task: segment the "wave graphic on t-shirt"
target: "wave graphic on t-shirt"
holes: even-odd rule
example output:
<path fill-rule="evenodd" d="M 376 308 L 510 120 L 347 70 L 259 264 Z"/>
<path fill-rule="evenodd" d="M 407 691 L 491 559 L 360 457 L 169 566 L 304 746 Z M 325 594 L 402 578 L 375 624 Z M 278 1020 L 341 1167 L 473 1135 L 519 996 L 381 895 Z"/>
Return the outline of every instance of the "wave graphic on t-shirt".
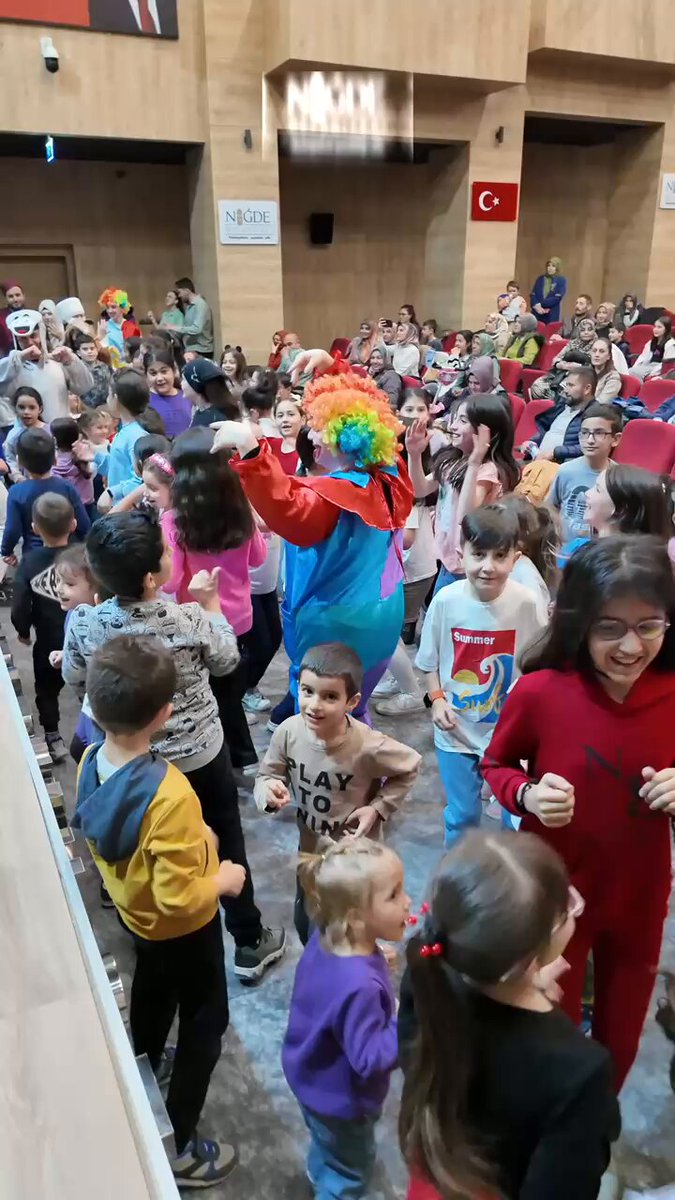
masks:
<path fill-rule="evenodd" d="M 453 691 L 452 706 L 455 711 L 460 712 L 467 721 L 495 723 L 500 713 L 512 679 L 513 669 L 513 656 L 509 654 L 497 654 L 484 658 L 479 665 L 479 677 L 465 667 L 453 675 Z"/>

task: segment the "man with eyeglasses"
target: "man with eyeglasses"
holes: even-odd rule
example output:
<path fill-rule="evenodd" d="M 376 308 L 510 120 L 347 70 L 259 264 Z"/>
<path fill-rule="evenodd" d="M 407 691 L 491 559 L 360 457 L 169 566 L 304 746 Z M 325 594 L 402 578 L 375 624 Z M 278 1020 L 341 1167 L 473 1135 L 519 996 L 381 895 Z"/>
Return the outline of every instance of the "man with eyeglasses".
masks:
<path fill-rule="evenodd" d="M 608 466 L 613 451 L 620 441 L 622 422 L 620 412 L 609 405 L 594 402 L 585 409 L 582 416 L 579 437 L 581 455 L 562 464 L 547 498 L 547 503 L 561 514 L 562 557 L 566 558 L 591 531 L 585 519 L 587 491 L 596 484 L 599 476 Z"/>

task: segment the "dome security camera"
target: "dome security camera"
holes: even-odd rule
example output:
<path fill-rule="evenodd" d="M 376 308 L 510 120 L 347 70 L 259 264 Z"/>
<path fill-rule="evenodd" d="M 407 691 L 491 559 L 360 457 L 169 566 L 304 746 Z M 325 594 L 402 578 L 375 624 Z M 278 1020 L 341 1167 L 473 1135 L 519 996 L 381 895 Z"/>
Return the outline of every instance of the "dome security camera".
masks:
<path fill-rule="evenodd" d="M 49 73 L 54 74 L 59 71 L 59 54 L 51 37 L 41 37 L 40 42 L 41 54 L 44 61 L 45 67 Z"/>

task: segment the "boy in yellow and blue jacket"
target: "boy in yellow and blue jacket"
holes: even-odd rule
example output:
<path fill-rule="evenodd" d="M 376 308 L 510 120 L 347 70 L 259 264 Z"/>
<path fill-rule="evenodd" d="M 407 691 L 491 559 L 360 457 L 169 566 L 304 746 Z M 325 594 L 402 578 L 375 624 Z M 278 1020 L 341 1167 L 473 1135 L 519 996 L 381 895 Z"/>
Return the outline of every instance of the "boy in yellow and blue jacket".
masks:
<path fill-rule="evenodd" d="M 94 718 L 106 735 L 104 743 L 89 747 L 79 766 L 74 827 L 82 830 L 107 889 L 136 946 L 136 966 L 131 991 L 130 1022 L 135 1054 L 147 1054 L 154 1072 L 171 1076 L 166 1105 L 174 1129 L 177 1155 L 171 1163 L 176 1181 L 183 1187 L 209 1187 L 224 1180 L 236 1164 L 236 1151 L 228 1144 L 198 1137 L 197 1126 L 229 1017 L 222 934 L 218 902 L 221 895 L 238 895 L 244 885 L 245 868 L 227 861 L 219 862 L 213 831 L 204 822 L 198 797 L 180 770 L 150 750 L 150 739 L 169 719 L 177 676 L 171 653 L 158 639 L 123 635 L 109 640 L 91 656 L 85 685 Z M 177 1010 L 179 1021 L 173 1065 L 164 1045 Z"/>

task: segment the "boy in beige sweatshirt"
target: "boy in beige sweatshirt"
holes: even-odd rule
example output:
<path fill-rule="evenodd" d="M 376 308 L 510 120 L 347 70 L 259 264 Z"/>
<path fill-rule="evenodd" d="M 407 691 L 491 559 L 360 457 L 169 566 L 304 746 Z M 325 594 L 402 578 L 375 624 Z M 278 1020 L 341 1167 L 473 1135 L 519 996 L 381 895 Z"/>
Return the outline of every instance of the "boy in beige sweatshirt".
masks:
<path fill-rule="evenodd" d="M 299 714 L 287 719 L 275 730 L 256 779 L 254 797 L 259 810 L 270 813 L 296 802 L 301 851 L 314 851 L 319 837 L 377 836 L 382 823 L 396 810 L 413 785 L 422 759 L 418 752 L 352 718 L 351 713 L 359 703 L 362 674 L 361 660 L 348 646 L 338 643 L 325 643 L 306 652 L 299 673 Z M 302 892 L 298 883 L 295 917 L 296 929 L 304 945 L 309 929 Z"/>

